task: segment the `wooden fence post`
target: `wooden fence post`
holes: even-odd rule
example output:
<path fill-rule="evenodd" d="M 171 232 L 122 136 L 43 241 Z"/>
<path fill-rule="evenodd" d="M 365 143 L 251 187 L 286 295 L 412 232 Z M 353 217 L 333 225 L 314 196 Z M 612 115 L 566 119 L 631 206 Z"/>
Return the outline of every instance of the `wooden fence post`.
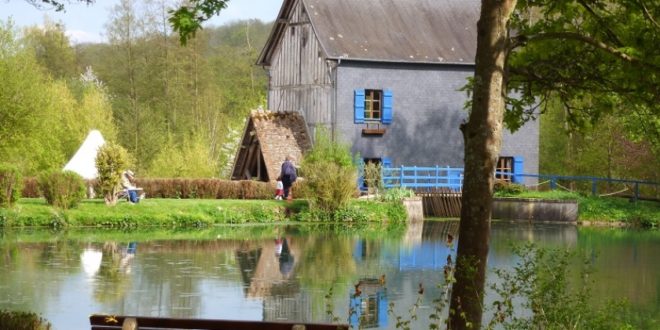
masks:
<path fill-rule="evenodd" d="M 596 196 L 597 194 L 597 180 L 596 178 L 592 178 L 592 196 Z"/>

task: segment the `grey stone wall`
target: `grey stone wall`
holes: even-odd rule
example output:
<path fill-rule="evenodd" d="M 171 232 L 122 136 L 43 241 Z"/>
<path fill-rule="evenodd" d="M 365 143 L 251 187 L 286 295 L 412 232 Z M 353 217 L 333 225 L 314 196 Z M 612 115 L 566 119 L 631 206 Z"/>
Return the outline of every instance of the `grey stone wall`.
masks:
<path fill-rule="evenodd" d="M 344 61 L 339 65 L 337 75 L 337 131 L 340 137 L 352 144 L 352 151 L 360 153 L 363 158 L 392 158 L 393 165 L 422 166 L 439 166 L 463 167 L 463 138 L 459 128 L 460 123 L 467 117 L 467 112 L 463 109 L 466 99 L 466 93 L 458 90 L 466 83 L 466 78 L 473 75 L 473 67 L 468 65 L 464 66 L 403 64 L 391 64 Z M 382 125 L 387 129 L 383 136 L 362 136 L 362 130 L 367 125 L 354 123 L 353 97 L 355 89 L 390 89 L 393 94 L 393 122 L 389 125 Z M 525 173 L 538 173 L 538 122 L 530 122 L 515 134 L 505 133 L 501 156 L 523 156 Z"/>

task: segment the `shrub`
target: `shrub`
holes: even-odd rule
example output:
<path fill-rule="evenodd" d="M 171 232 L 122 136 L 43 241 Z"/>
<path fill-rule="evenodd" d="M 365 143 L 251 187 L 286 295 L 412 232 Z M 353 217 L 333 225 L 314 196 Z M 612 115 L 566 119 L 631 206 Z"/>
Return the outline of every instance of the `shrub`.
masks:
<path fill-rule="evenodd" d="M 21 194 L 22 183 L 22 179 L 19 170 L 14 166 L 6 164 L 0 164 L 0 207 L 10 207 L 17 201 Z"/>
<path fill-rule="evenodd" d="M 575 274 L 570 266 L 575 264 L 575 252 L 559 249 L 544 249 L 531 244 L 524 246 L 517 246 L 514 250 L 519 260 L 513 270 L 495 268 L 494 272 L 498 279 L 489 286 L 498 297 L 492 304 L 494 316 L 487 328 L 525 329 L 632 329 L 631 316 L 626 301 L 606 301 L 605 304 L 595 305 L 592 294 L 593 282 L 591 275 L 594 271 L 589 257 L 582 260 L 582 270 Z"/>
<path fill-rule="evenodd" d="M 318 127 L 314 146 L 309 154 L 305 155 L 302 164 L 302 173 L 304 177 L 303 194 L 309 197 L 310 207 L 319 209 L 328 212 L 334 212 L 345 207 L 357 191 L 357 168 L 352 160 L 349 146 L 331 140 L 326 128 Z"/>
<path fill-rule="evenodd" d="M 494 186 L 494 192 L 496 195 L 501 197 L 514 196 L 527 191 L 525 187 L 521 185 L 512 183 L 502 180 L 496 180 Z"/>
<path fill-rule="evenodd" d="M 34 313 L 13 311 L 0 310 L 0 329 L 27 330 L 48 330 L 52 328 L 49 322 L 38 315 Z"/>
<path fill-rule="evenodd" d="M 128 158 L 126 150 L 122 147 L 116 144 L 111 143 L 107 143 L 99 149 L 95 162 L 98 173 L 98 177 L 97 180 L 99 189 L 104 197 L 105 203 L 108 205 L 115 205 L 117 201 L 117 194 L 121 188 L 120 187 L 122 172 L 127 168 Z"/>
<path fill-rule="evenodd" d="M 381 164 L 369 161 L 364 166 L 364 181 L 368 189 L 369 194 L 374 194 L 378 195 L 383 189 L 383 181 L 381 177 Z"/>
<path fill-rule="evenodd" d="M 415 196 L 415 192 L 413 190 L 406 188 L 402 188 L 396 187 L 398 188 L 394 188 L 386 190 L 384 194 L 382 196 L 382 200 L 384 201 L 391 202 L 395 202 L 400 201 L 406 198 L 410 198 Z"/>
<path fill-rule="evenodd" d="M 21 194 L 22 197 L 27 198 L 37 198 L 41 197 L 39 190 L 37 178 L 35 177 L 25 177 L 23 180 L 23 184 Z"/>
<path fill-rule="evenodd" d="M 46 200 L 48 204 L 64 209 L 68 209 L 76 206 L 85 196 L 85 183 L 82 177 L 76 173 L 71 171 L 64 171 L 54 170 L 52 171 L 43 173 L 38 180 L 39 184 L 39 188 L 43 196 Z"/>

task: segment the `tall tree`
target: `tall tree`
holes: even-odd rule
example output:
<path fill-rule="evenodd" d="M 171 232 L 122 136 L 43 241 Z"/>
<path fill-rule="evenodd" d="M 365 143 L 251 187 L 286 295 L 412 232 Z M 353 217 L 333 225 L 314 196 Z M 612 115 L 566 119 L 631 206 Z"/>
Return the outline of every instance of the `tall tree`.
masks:
<path fill-rule="evenodd" d="M 64 26 L 62 24 L 53 22 L 46 18 L 43 27 L 33 27 L 26 29 L 24 38 L 27 45 L 34 50 L 36 58 L 41 65 L 48 70 L 52 77 L 58 79 L 62 78 L 69 79 L 73 78 L 76 74 L 76 61 L 74 49 L 71 47 L 69 39 L 65 34 Z"/>
<path fill-rule="evenodd" d="M 660 12 L 660 3 L 642 0 L 483 0 L 479 22 L 475 74 L 473 79 L 471 111 L 468 122 L 462 125 L 465 141 L 465 175 L 456 267 L 456 281 L 453 286 L 450 307 L 450 329 L 479 329 L 481 324 L 485 269 L 488 251 L 494 168 L 500 150 L 502 122 L 515 129 L 534 116 L 534 109 L 544 106 L 551 96 L 558 97 L 569 116 L 569 123 L 579 127 L 584 121 L 596 121 L 603 113 L 614 112 L 627 117 L 645 127 L 646 139 L 657 145 L 660 86 L 660 70 L 659 27 L 656 18 Z M 507 96 L 510 91 L 518 92 L 515 98 Z"/>
<path fill-rule="evenodd" d="M 468 122 L 460 126 L 463 132 L 465 145 L 465 163 L 461 217 L 455 275 L 456 281 L 452 289 L 450 308 L 450 329 L 481 329 L 482 304 L 486 265 L 490 236 L 490 223 L 494 177 L 494 171 L 501 147 L 503 119 L 506 91 L 505 65 L 508 46 L 508 22 L 516 4 L 516 0 L 483 0 L 480 18 L 477 25 L 478 34 L 472 106 Z"/>

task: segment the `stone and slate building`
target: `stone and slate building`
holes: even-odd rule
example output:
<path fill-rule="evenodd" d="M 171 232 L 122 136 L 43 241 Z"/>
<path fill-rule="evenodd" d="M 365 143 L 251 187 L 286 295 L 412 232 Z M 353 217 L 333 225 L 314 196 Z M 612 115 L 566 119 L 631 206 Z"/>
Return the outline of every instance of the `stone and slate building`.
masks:
<path fill-rule="evenodd" d="M 458 125 L 468 117 L 465 107 L 467 93 L 460 90 L 473 74 L 477 35 L 476 24 L 479 15 L 480 1 L 472 0 L 284 0 L 270 36 L 257 62 L 269 72 L 268 108 L 274 112 L 294 112 L 301 115 L 312 137 L 317 125 L 326 125 L 335 137 L 351 144 L 353 152 L 368 160 L 378 161 L 388 166 L 463 166 L 463 138 Z M 539 121 L 531 121 L 513 134 L 505 130 L 499 167 L 520 173 L 538 173 Z"/>
<path fill-rule="evenodd" d="M 274 181 L 280 174 L 281 166 L 286 156 L 290 155 L 296 159 L 301 159 L 304 153 L 311 148 L 311 142 L 304 119 L 300 113 L 290 112 L 252 111 L 246 124 L 241 142 L 236 156 L 232 173 L 232 180 L 245 180 Z"/>

